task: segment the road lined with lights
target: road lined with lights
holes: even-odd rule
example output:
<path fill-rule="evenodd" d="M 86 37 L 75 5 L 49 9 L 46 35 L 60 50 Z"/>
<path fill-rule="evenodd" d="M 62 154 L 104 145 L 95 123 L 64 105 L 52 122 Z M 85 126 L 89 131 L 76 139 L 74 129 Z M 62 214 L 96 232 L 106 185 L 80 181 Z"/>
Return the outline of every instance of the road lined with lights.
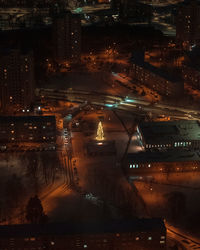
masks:
<path fill-rule="evenodd" d="M 84 103 L 88 102 L 90 104 L 103 106 L 109 108 L 120 109 L 125 111 L 132 112 L 136 111 L 136 112 L 142 114 L 142 110 L 145 113 L 152 112 L 158 114 L 162 113 L 168 116 L 172 116 L 178 119 L 200 119 L 200 115 L 198 110 L 193 110 L 188 108 L 178 107 L 173 106 L 164 104 L 153 104 L 147 101 L 136 98 L 129 96 L 124 97 L 122 96 L 117 96 L 111 95 L 95 92 L 84 91 L 78 90 L 62 90 L 46 89 L 40 88 L 42 89 L 37 89 L 36 94 L 43 98 L 61 100 L 80 103 Z"/>

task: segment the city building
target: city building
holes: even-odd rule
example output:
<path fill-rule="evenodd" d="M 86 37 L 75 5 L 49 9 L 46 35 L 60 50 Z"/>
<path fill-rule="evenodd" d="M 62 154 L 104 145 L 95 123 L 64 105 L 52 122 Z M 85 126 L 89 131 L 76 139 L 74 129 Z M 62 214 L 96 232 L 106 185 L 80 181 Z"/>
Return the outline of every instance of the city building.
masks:
<path fill-rule="evenodd" d="M 96 249 L 115 250 L 148 249 L 157 250 L 166 248 L 166 229 L 163 220 L 158 218 L 153 218 L 149 219 L 131 219 L 128 221 L 115 222 L 115 221 L 104 223 L 89 223 L 85 224 L 81 223 L 65 223 L 61 224 L 33 225 L 10 225 L 0 226 L 0 241 L 1 249 L 14 250 L 21 249 L 46 249 L 57 250 L 70 249 L 68 250 L 83 249 L 93 250 Z"/>
<path fill-rule="evenodd" d="M 196 171 L 200 171 L 200 156 L 199 152 L 191 151 L 169 150 L 171 151 L 159 152 L 161 151 L 155 152 L 150 152 L 150 151 L 135 153 L 131 153 L 127 155 L 125 162 L 125 170 L 126 174 L 130 175 L 134 175 L 143 174 L 143 175 L 156 172 L 173 172 Z"/>
<path fill-rule="evenodd" d="M 44 148 L 49 149 L 55 149 L 56 141 L 56 121 L 54 116 L 0 116 L 0 147 L 1 151 L 5 150 L 16 149 L 16 150 L 25 149 Z"/>
<path fill-rule="evenodd" d="M 175 97 L 182 95 L 184 90 L 184 85 L 181 79 L 178 78 L 174 76 L 172 76 L 168 74 L 161 69 L 154 66 L 144 61 L 144 54 L 143 56 L 137 55 L 137 53 L 133 56 L 132 61 L 132 67 L 131 71 L 133 78 L 155 91 L 164 96 L 166 96 L 170 97 L 177 96 Z"/>
<path fill-rule="evenodd" d="M 34 63 L 33 54 L 31 51 L 25 52 L 18 50 L 2 50 L 0 58 L 0 111 L 4 111 L 29 110 L 32 103 L 33 103 L 34 99 L 35 82 L 34 75 Z"/>
<path fill-rule="evenodd" d="M 186 65 L 182 65 L 182 78 L 184 79 L 184 83 L 197 89 L 200 89 L 200 71 L 196 68 L 191 65 L 190 66 Z"/>
<path fill-rule="evenodd" d="M 77 62 L 80 58 L 81 52 L 81 20 L 80 16 L 76 14 L 72 14 L 71 12 L 65 12 L 55 16 L 53 22 L 53 34 L 54 48 L 54 52 L 55 60 L 59 63 L 65 63 L 68 61 L 73 61 Z"/>
<path fill-rule="evenodd" d="M 178 121 L 156 122 L 143 122 L 139 124 L 137 129 L 138 135 L 143 145 L 146 150 L 159 149 L 174 149 L 172 148 L 181 149 L 186 149 L 184 148 L 193 149 L 200 149 L 200 122 L 196 120 L 176 120 Z"/>
<path fill-rule="evenodd" d="M 185 1 L 179 5 L 177 13 L 176 22 L 176 35 L 177 41 L 181 44 L 186 48 L 190 48 L 190 46 L 194 44 L 199 43 L 200 39 L 200 5 L 198 1 L 196 0 L 188 0 L 190 1 Z"/>

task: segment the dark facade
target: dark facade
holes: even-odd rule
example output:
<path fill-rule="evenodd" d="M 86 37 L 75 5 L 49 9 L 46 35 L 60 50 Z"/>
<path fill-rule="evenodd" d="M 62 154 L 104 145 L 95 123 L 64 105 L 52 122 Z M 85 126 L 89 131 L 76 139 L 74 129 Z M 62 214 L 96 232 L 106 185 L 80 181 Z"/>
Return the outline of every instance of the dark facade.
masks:
<path fill-rule="evenodd" d="M 200 89 L 200 71 L 195 68 L 191 66 L 183 65 L 182 68 L 182 76 L 184 80 L 184 83 L 197 89 Z"/>
<path fill-rule="evenodd" d="M 142 55 L 140 56 L 136 54 L 132 59 L 132 76 L 138 81 L 157 92 L 162 95 L 167 96 L 177 96 L 182 94 L 184 90 L 184 86 L 183 82 L 179 79 L 172 77 L 158 68 L 144 61 L 144 58 L 142 58 Z"/>
<path fill-rule="evenodd" d="M 12 111 L 17 110 L 29 109 L 32 102 L 33 102 L 34 98 L 35 83 L 34 76 L 34 65 L 33 56 L 32 52 L 22 52 L 19 50 L 10 50 L 8 51 L 2 51 L 0 58 L 0 110 Z"/>
<path fill-rule="evenodd" d="M 146 150 L 159 149 L 159 150 L 172 149 L 200 149 L 200 125 L 199 121 L 193 120 L 177 120 L 179 121 L 156 122 L 144 122 L 139 124 L 137 129 L 138 135 L 143 145 Z"/>
<path fill-rule="evenodd" d="M 6 149 L 13 145 L 27 144 L 30 148 L 33 143 L 37 143 L 38 145 L 43 144 L 55 145 L 56 141 L 56 121 L 54 116 L 0 116 L 0 145 L 2 149 Z"/>
<path fill-rule="evenodd" d="M 200 155 L 198 152 L 190 151 L 184 151 L 170 150 L 172 151 L 160 152 L 148 152 L 150 151 L 130 154 L 127 155 L 125 162 L 125 170 L 126 174 L 131 175 L 150 174 L 148 173 L 165 172 L 163 173 L 172 172 L 179 172 L 200 171 Z"/>
<path fill-rule="evenodd" d="M 54 54 L 55 58 L 58 63 L 65 63 L 68 61 L 77 61 L 80 59 L 81 51 L 81 20 L 79 15 L 71 14 L 71 12 L 65 12 L 54 17 L 53 26 L 53 32 L 54 50 Z"/>
<path fill-rule="evenodd" d="M 177 15 L 176 20 L 176 37 L 178 41 L 184 45 L 189 48 L 191 44 L 199 43 L 200 41 L 200 6 L 197 0 L 191 0 L 190 1 L 186 1 L 179 6 Z"/>
<path fill-rule="evenodd" d="M 22 225 L 0 226 L 0 240 L 1 250 L 13 250 L 38 249 L 61 250 L 66 250 L 85 249 L 92 250 L 96 249 L 103 250 L 101 249 L 110 250 L 127 250 L 138 249 L 136 250 L 150 249 L 154 250 L 165 249 L 166 243 L 166 230 L 163 220 L 154 218 L 156 219 L 137 219 L 126 222 L 119 222 L 87 224 L 77 223 L 79 224 L 72 224 L 68 223 L 64 224 L 34 225 Z"/>

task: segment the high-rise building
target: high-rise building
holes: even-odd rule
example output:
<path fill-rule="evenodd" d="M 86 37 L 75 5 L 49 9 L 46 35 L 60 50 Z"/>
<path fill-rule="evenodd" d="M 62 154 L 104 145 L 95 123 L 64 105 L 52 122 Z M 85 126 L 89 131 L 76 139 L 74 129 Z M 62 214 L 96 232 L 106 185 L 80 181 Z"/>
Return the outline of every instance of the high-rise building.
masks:
<path fill-rule="evenodd" d="M 79 15 L 72 14 L 71 12 L 66 12 L 56 16 L 54 19 L 53 26 L 53 30 L 54 50 L 54 54 L 55 58 L 59 63 L 63 63 L 67 61 L 78 61 L 80 57 L 81 51 L 81 20 Z"/>
<path fill-rule="evenodd" d="M 182 3 L 178 8 L 178 10 L 176 20 L 176 33 L 177 41 L 181 44 L 186 47 L 190 47 L 192 45 L 200 42 L 200 5 L 198 1 L 196 0 L 193 0 Z"/>
<path fill-rule="evenodd" d="M 13 50 L 8 50 L 1 52 L 0 61 L 0 111 L 7 111 L 26 110 L 30 108 L 30 106 L 34 99 L 35 80 L 34 79 L 34 64 L 33 55 L 32 51 L 24 52 L 15 49 Z"/>

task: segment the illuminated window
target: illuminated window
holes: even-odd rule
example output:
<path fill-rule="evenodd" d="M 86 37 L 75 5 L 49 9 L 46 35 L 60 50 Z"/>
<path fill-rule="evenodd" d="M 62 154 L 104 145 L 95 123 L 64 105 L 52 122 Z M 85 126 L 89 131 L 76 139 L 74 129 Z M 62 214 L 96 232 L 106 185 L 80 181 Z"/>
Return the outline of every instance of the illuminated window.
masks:
<path fill-rule="evenodd" d="M 43 135 L 43 139 L 46 139 L 45 135 L 44 137 Z"/>
<path fill-rule="evenodd" d="M 12 130 L 11 132 L 13 135 L 14 131 L 14 130 Z"/>
<path fill-rule="evenodd" d="M 149 235 L 148 240 L 152 240 L 152 237 L 150 236 Z"/>
<path fill-rule="evenodd" d="M 87 248 L 87 245 L 85 243 L 83 247 L 86 248 Z"/>
<path fill-rule="evenodd" d="M 141 238 L 137 237 L 135 238 L 136 240 L 137 241 Z"/>
<path fill-rule="evenodd" d="M 47 128 L 45 127 L 47 126 L 43 126 L 43 129 Z"/>
<path fill-rule="evenodd" d="M 148 164 L 149 169 L 151 166 L 151 164 Z"/>
<path fill-rule="evenodd" d="M 135 165 L 133 165 L 133 168 L 135 168 Z"/>
<path fill-rule="evenodd" d="M 161 239 L 165 239 L 165 236 L 161 236 Z"/>
<path fill-rule="evenodd" d="M 29 140 L 32 140 L 33 138 L 34 137 L 29 137 Z"/>
<path fill-rule="evenodd" d="M 164 244 L 166 242 L 164 241 L 160 241 L 160 244 Z"/>
<path fill-rule="evenodd" d="M 137 169 L 139 167 L 137 163 L 136 166 Z"/>

